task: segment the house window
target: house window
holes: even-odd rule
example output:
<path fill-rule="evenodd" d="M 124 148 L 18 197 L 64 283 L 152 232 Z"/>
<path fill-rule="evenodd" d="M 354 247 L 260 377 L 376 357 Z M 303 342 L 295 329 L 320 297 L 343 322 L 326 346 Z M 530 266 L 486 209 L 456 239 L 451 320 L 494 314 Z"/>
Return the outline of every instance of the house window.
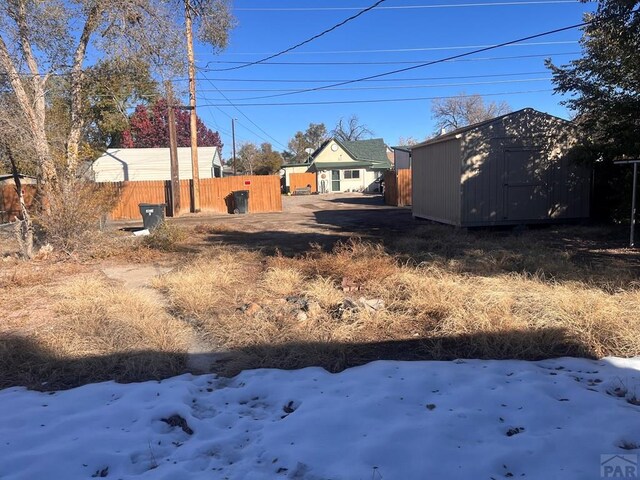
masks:
<path fill-rule="evenodd" d="M 344 178 L 347 179 L 359 179 L 360 177 L 360 171 L 358 170 L 345 170 L 344 173 Z"/>

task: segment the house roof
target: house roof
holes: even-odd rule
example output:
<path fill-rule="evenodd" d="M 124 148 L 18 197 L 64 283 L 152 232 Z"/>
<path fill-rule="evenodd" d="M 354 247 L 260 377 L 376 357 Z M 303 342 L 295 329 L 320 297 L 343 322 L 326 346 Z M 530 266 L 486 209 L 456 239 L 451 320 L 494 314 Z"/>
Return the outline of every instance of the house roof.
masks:
<path fill-rule="evenodd" d="M 323 162 L 322 166 L 328 168 L 335 168 L 354 167 L 380 169 L 390 169 L 392 165 L 387 156 L 386 151 L 387 147 L 382 138 L 352 141 L 342 141 L 336 138 L 325 141 L 312 155 L 312 168 L 318 154 L 333 140 L 344 149 L 343 150 L 354 160 L 347 162 L 331 162 L 327 163 Z"/>
<path fill-rule="evenodd" d="M 124 162 L 141 160 L 156 159 L 169 161 L 170 157 L 170 148 L 110 148 L 99 157 L 96 161 L 102 158 L 108 157 L 115 158 Z M 214 146 L 212 147 L 203 147 L 199 146 L 197 150 L 199 157 L 208 158 L 212 158 L 219 154 L 218 148 Z M 190 161 L 191 157 L 191 147 L 178 147 L 177 150 L 179 161 Z"/>
<path fill-rule="evenodd" d="M 527 107 L 522 109 L 499 116 L 456 129 L 452 131 L 435 137 L 415 145 L 410 148 L 412 149 L 449 140 L 463 133 L 483 127 L 492 123 L 511 116 L 519 115 L 526 112 L 534 112 L 551 117 L 566 123 L 570 124 L 571 122 L 562 118 L 553 116 L 544 112 L 539 111 L 529 107 Z"/>
<path fill-rule="evenodd" d="M 284 164 L 280 167 L 283 168 L 304 167 L 308 167 L 312 164 L 305 162 L 303 163 L 292 163 Z"/>
<path fill-rule="evenodd" d="M 346 162 L 322 162 L 320 168 L 324 170 L 327 169 L 337 169 L 344 168 L 348 169 L 365 168 L 372 168 L 376 169 L 381 168 L 389 168 L 387 167 L 379 167 L 371 162 L 352 161 Z M 314 164 L 312 164 L 309 170 L 312 172 L 317 171 L 318 167 Z"/>
<path fill-rule="evenodd" d="M 387 147 L 382 138 L 365 140 L 339 142 L 336 138 L 336 143 L 338 143 L 353 156 L 356 161 L 371 162 L 373 168 L 390 168 L 391 164 L 387 156 L 386 151 Z"/>
<path fill-rule="evenodd" d="M 35 184 L 36 182 L 36 177 L 27 175 L 19 174 L 20 179 L 26 182 L 24 183 L 26 184 Z M 0 182 L 4 183 L 7 182 L 13 182 L 13 174 L 10 174 L 0 173 Z"/>

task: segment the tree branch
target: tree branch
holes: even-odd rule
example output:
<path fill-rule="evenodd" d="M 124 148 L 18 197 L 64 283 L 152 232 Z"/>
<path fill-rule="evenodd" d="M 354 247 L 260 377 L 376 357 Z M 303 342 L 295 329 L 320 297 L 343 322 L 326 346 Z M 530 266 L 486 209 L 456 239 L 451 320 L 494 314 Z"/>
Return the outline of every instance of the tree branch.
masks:
<path fill-rule="evenodd" d="M 35 112 L 20 78 L 20 76 L 12 60 L 3 38 L 0 34 L 0 63 L 7 74 L 11 85 L 14 91 L 17 100 L 27 120 L 33 129 L 36 125 L 36 117 Z"/>

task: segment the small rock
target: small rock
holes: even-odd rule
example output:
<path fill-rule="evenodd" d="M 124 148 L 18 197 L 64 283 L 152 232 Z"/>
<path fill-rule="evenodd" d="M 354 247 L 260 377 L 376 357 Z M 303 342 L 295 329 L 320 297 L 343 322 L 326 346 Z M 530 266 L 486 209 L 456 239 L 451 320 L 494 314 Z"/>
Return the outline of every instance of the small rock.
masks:
<path fill-rule="evenodd" d="M 385 302 L 381 299 L 367 299 L 363 297 L 358 298 L 358 303 L 364 307 L 366 311 L 375 312 L 381 310 L 385 307 Z"/>
<path fill-rule="evenodd" d="M 250 316 L 254 316 L 255 315 L 262 310 L 262 308 L 259 304 L 255 303 L 250 303 L 252 304 L 247 305 L 244 311 L 245 314 Z"/>
<path fill-rule="evenodd" d="M 321 314 L 322 312 L 322 308 L 318 302 L 314 301 L 309 301 L 307 305 L 307 311 L 309 315 L 314 315 L 316 316 Z"/>
<path fill-rule="evenodd" d="M 516 427 L 514 428 L 510 428 L 506 433 L 507 436 L 510 437 L 518 434 L 524 431 L 525 430 L 524 427 Z"/>
<path fill-rule="evenodd" d="M 308 302 L 306 298 L 299 296 L 290 296 L 286 298 L 286 302 L 295 304 L 296 306 L 302 310 L 307 310 Z"/>
<path fill-rule="evenodd" d="M 343 277 L 341 287 L 344 292 L 358 291 L 361 287 L 358 283 L 346 277 Z"/>
<path fill-rule="evenodd" d="M 178 427 L 182 429 L 186 434 L 191 435 L 194 433 L 184 418 L 177 414 L 175 414 L 168 418 L 161 419 L 161 421 L 167 424 L 172 427 Z"/>
<path fill-rule="evenodd" d="M 348 298 L 345 298 L 342 303 L 341 305 L 342 309 L 347 310 L 357 311 L 358 309 L 358 305 L 352 300 Z"/>
<path fill-rule="evenodd" d="M 299 311 L 296 317 L 296 318 L 299 322 L 303 322 L 307 320 L 308 318 L 308 314 L 303 311 Z"/>

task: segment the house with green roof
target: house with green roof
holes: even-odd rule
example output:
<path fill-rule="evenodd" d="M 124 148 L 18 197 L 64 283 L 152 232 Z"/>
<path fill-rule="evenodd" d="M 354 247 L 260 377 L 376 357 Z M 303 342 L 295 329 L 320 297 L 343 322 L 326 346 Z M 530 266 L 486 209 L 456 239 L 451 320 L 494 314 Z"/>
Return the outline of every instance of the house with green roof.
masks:
<path fill-rule="evenodd" d="M 317 173 L 317 192 L 322 193 L 349 192 L 363 192 L 374 193 L 380 191 L 379 179 L 383 176 L 383 173 L 392 167 L 387 155 L 387 147 L 382 138 L 354 141 L 342 141 L 334 138 L 324 142 L 311 156 L 309 164 L 302 164 L 307 167 L 304 171 Z M 289 168 L 300 170 L 301 164 L 284 165 L 285 171 Z"/>

